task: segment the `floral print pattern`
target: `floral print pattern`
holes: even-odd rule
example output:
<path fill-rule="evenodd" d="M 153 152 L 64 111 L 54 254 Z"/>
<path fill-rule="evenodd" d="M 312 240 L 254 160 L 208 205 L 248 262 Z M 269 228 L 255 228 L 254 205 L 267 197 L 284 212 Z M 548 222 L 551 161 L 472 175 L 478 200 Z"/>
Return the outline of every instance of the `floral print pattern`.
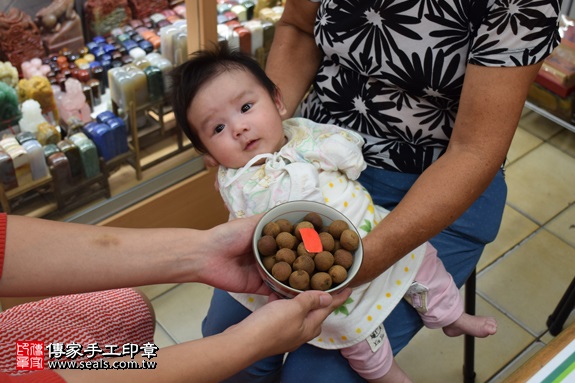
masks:
<path fill-rule="evenodd" d="M 559 0 L 328 0 L 322 0 L 316 18 L 314 33 L 317 45 L 323 50 L 324 57 L 314 82 L 314 87 L 302 105 L 302 115 L 317 122 L 334 124 L 357 131 L 365 138 L 366 144 L 363 149 L 366 162 L 372 166 L 409 173 L 421 173 L 444 152 L 450 137 L 457 112 L 467 64 L 498 67 L 530 65 L 542 61 L 559 42 L 558 28 Z"/>

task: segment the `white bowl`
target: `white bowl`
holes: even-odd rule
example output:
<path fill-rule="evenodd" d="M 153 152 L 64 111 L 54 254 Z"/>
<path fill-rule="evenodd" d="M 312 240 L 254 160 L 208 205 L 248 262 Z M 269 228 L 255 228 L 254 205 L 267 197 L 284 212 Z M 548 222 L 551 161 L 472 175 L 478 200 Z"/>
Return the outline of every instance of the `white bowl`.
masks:
<path fill-rule="evenodd" d="M 263 215 L 256 227 L 253 239 L 253 248 L 259 272 L 264 281 L 275 293 L 284 298 L 293 298 L 303 291 L 291 287 L 275 279 L 268 270 L 264 267 L 261 257 L 259 253 L 257 244 L 262 235 L 263 228 L 267 223 L 281 219 L 286 219 L 294 224 L 301 222 L 306 215 L 311 212 L 319 213 L 323 221 L 323 225 L 327 226 L 336 220 L 342 220 L 348 223 L 350 229 L 355 230 L 359 237 L 358 231 L 349 219 L 339 211 L 327 205 L 316 202 L 300 200 L 302 201 L 292 201 L 284 203 L 273 208 Z M 341 283 L 325 292 L 336 293 L 344 289 L 356 275 L 361 265 L 363 258 L 363 249 L 361 239 L 358 247 L 353 254 L 353 263 L 348 272 L 347 278 Z"/>

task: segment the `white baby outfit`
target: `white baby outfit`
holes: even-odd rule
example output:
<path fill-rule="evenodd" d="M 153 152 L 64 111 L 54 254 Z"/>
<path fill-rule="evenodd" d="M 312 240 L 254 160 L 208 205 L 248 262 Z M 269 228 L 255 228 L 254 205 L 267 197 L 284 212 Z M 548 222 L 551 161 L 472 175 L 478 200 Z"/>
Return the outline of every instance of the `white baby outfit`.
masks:
<path fill-rule="evenodd" d="M 363 138 L 357 133 L 331 125 L 319 124 L 307 119 L 294 118 L 283 122 L 287 143 L 277 153 L 258 155 L 241 169 L 219 168 L 218 177 L 220 192 L 229 211 L 231 219 L 246 217 L 265 212 L 279 204 L 295 200 L 306 200 L 322 202 L 340 211 L 353 223 L 363 238 L 389 211 L 374 205 L 369 194 L 356 180 L 366 166 L 362 153 Z M 366 339 L 374 353 L 382 343 L 387 343 L 382 323 L 410 287 L 430 245 L 423 244 L 397 262 L 385 272 L 371 282 L 355 288 L 346 303 L 332 313 L 323 324 L 321 334 L 308 343 L 326 349 L 340 349 L 353 346 Z M 235 299 L 252 311 L 267 303 L 267 296 L 231 293 Z M 254 165 L 263 159 L 267 159 L 260 165 Z"/>

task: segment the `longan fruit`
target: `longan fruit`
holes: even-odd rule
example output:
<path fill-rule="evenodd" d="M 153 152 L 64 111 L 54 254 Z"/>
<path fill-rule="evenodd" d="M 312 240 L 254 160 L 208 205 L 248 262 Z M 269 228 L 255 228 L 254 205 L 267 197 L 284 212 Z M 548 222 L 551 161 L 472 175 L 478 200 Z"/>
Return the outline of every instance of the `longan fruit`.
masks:
<path fill-rule="evenodd" d="M 335 220 L 329 225 L 324 225 L 320 215 L 314 212 L 309 212 L 299 223 L 293 223 L 285 219 L 279 219 L 273 222 L 268 222 L 262 230 L 262 236 L 258 241 L 257 247 L 262 258 L 262 264 L 272 275 L 279 282 L 301 291 L 312 289 L 325 291 L 347 279 L 348 269 L 352 266 L 354 258 L 353 253 L 360 245 L 359 235 L 343 220 Z M 307 251 L 301 237 L 300 228 L 314 229 L 318 234 L 322 245 L 323 251 L 316 254 Z"/>
<path fill-rule="evenodd" d="M 353 262 L 353 257 L 352 253 L 347 250 L 343 249 L 339 249 L 335 251 L 334 256 L 334 264 L 336 265 L 340 265 L 346 269 L 346 270 L 350 268 Z"/>
<path fill-rule="evenodd" d="M 320 271 L 327 271 L 334 263 L 334 258 L 332 254 L 330 252 L 326 251 L 322 251 L 322 252 L 316 254 L 314 258 L 315 265 L 317 270 Z"/>
<path fill-rule="evenodd" d="M 268 222 L 264 227 L 262 231 L 263 235 L 269 235 L 275 238 L 280 232 L 280 226 L 275 222 Z"/>
<path fill-rule="evenodd" d="M 338 240 L 334 239 L 334 247 L 333 252 L 334 252 L 342 248 L 340 242 L 340 240 Z"/>
<path fill-rule="evenodd" d="M 259 253 L 263 256 L 268 256 L 275 255 L 276 251 L 277 251 L 277 247 L 276 238 L 275 240 L 272 236 L 266 235 L 261 237 L 258 241 L 257 246 Z"/>
<path fill-rule="evenodd" d="M 328 273 L 324 272 L 319 272 L 314 274 L 311 278 L 311 288 L 315 290 L 319 290 L 324 291 L 328 290 L 331 286 L 333 282 L 331 277 Z"/>
<path fill-rule="evenodd" d="M 271 273 L 273 267 L 277 262 L 275 256 L 267 256 L 262 258 L 262 263 L 264 267 L 267 271 Z"/>
<path fill-rule="evenodd" d="M 303 243 L 303 241 L 298 240 L 296 236 L 296 239 L 294 247 L 293 246 L 294 251 L 296 250 L 301 243 Z"/>
<path fill-rule="evenodd" d="M 313 212 L 309 212 L 303 219 L 303 221 L 307 221 L 311 223 L 314 227 L 316 231 L 320 231 L 323 226 L 323 221 L 321 217 L 318 213 Z"/>
<path fill-rule="evenodd" d="M 291 265 L 292 265 L 294 261 L 296 258 L 296 254 L 292 249 L 286 248 L 282 248 L 277 251 L 277 252 L 275 256 L 277 262 L 285 262 Z"/>
<path fill-rule="evenodd" d="M 340 237 L 343 231 L 349 229 L 349 226 L 345 221 L 341 220 L 334 220 L 329 226 L 328 228 L 328 232 L 332 235 L 334 239 L 340 239 Z"/>
<path fill-rule="evenodd" d="M 291 273 L 289 279 L 289 285 L 294 288 L 300 290 L 309 290 L 310 286 L 310 277 L 308 273 L 303 270 L 296 270 Z"/>
<path fill-rule="evenodd" d="M 343 248 L 350 251 L 355 251 L 359 246 L 359 236 L 355 231 L 348 229 L 344 230 L 341 234 L 340 243 Z"/>
<path fill-rule="evenodd" d="M 300 242 L 297 247 L 296 251 L 298 256 L 301 256 L 306 255 L 312 258 L 312 259 L 314 258 L 316 253 L 311 253 L 306 250 L 303 242 Z"/>
<path fill-rule="evenodd" d="M 279 248 L 285 248 L 292 249 L 295 247 L 296 241 L 296 237 L 290 233 L 288 232 L 280 232 L 275 239 L 276 243 Z"/>
<path fill-rule="evenodd" d="M 289 278 L 292 272 L 291 266 L 288 263 L 284 262 L 277 262 L 272 268 L 272 274 L 274 278 L 281 282 L 286 282 Z"/>
<path fill-rule="evenodd" d="M 307 272 L 308 274 L 312 275 L 315 269 L 315 263 L 313 259 L 308 255 L 301 255 L 303 256 L 298 256 L 295 260 L 292 265 L 293 270 L 303 270 Z"/>
<path fill-rule="evenodd" d="M 322 247 L 324 251 L 326 251 L 333 252 L 335 244 L 335 241 L 332 235 L 327 232 L 321 232 L 323 233 L 319 233 L 319 237 L 322 244 Z"/>
<path fill-rule="evenodd" d="M 291 233 L 293 229 L 293 225 L 292 224 L 289 220 L 285 219 L 279 219 L 274 222 L 279 225 L 280 229 L 280 232 L 286 232 Z"/>
<path fill-rule="evenodd" d="M 306 221 L 303 221 L 295 225 L 294 232 L 294 233 L 297 239 L 301 241 L 302 239 L 300 231 L 301 228 L 310 228 L 315 230 L 314 225 L 310 222 Z"/>
<path fill-rule="evenodd" d="M 347 277 L 347 270 L 343 267 L 340 265 L 334 265 L 329 269 L 328 273 L 331 277 L 334 283 L 338 284 L 344 282 Z"/>

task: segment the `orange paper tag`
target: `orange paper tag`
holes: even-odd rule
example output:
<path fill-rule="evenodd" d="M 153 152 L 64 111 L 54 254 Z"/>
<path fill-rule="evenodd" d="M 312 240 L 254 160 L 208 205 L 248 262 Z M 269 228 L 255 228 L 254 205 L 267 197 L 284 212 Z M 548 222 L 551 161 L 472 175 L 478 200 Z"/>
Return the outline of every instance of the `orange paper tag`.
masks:
<path fill-rule="evenodd" d="M 310 253 L 318 253 L 323 251 L 322 243 L 318 234 L 315 229 L 309 228 L 300 228 L 300 232 L 304 245 L 305 249 Z"/>

